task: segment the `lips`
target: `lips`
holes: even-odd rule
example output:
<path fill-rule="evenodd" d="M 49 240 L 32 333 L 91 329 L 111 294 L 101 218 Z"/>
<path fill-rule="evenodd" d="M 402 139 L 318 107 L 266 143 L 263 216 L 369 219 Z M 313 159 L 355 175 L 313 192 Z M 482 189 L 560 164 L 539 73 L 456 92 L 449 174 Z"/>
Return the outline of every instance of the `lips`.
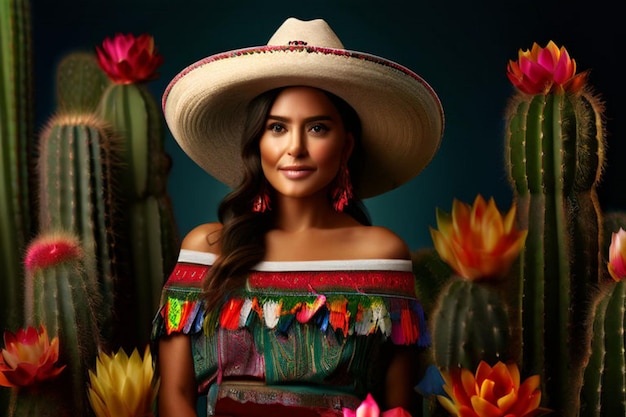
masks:
<path fill-rule="evenodd" d="M 284 176 L 290 179 L 299 179 L 307 177 L 313 173 L 314 169 L 308 166 L 284 166 L 279 169 Z"/>

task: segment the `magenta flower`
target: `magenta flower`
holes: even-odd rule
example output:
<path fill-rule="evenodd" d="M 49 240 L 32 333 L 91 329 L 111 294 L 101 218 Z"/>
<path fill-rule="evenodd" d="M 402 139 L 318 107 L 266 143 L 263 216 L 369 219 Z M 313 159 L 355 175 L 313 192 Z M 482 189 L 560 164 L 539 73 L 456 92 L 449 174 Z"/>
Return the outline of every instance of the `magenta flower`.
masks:
<path fill-rule="evenodd" d="M 163 63 L 163 57 L 156 50 L 153 37 L 147 34 L 143 34 L 136 38 L 131 34 L 116 34 L 114 38 L 106 38 L 103 42 L 102 47 L 96 47 L 99 65 L 112 81 L 117 84 L 130 84 L 155 79 L 158 75 L 156 72 L 157 68 Z"/>
<path fill-rule="evenodd" d="M 576 74 L 576 61 L 571 59 L 565 47 L 559 48 L 553 41 L 549 41 L 544 49 L 535 42 L 531 50 L 519 50 L 518 61 L 510 60 L 507 69 L 507 76 L 514 86 L 524 93 L 533 95 L 538 94 L 546 94 L 550 92 L 577 92 L 585 85 L 587 78 L 587 72 Z"/>
<path fill-rule="evenodd" d="M 366 398 L 359 406 L 356 410 L 351 410 L 347 408 L 343 408 L 343 417 L 412 417 L 405 409 L 398 407 L 385 411 L 381 415 L 379 406 L 369 393 Z"/>

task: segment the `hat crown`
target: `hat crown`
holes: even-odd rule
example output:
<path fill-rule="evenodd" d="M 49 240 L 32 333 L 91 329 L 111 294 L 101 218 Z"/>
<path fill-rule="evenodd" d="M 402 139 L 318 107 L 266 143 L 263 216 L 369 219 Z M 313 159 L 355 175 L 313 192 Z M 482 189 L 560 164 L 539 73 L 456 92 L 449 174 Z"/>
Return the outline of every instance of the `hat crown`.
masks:
<path fill-rule="evenodd" d="M 267 46 L 304 45 L 337 49 L 344 49 L 343 45 L 335 33 L 323 19 L 317 19 L 309 21 L 304 21 L 294 18 L 289 18 L 281 25 L 268 42 Z"/>

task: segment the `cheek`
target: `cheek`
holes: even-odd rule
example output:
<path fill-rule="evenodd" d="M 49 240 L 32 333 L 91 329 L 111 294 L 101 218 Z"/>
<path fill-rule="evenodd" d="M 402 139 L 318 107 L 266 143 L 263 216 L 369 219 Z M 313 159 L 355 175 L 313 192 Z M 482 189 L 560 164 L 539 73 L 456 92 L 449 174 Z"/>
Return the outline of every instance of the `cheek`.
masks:
<path fill-rule="evenodd" d="M 342 146 L 332 145 L 334 146 L 320 146 L 319 148 L 311 149 L 310 153 L 312 157 L 320 167 L 333 168 L 337 168 L 341 165 L 343 158 Z"/>
<path fill-rule="evenodd" d="M 259 149 L 261 161 L 263 165 L 270 163 L 276 162 L 281 154 L 275 145 L 273 146 L 271 141 L 262 139 L 259 143 Z"/>

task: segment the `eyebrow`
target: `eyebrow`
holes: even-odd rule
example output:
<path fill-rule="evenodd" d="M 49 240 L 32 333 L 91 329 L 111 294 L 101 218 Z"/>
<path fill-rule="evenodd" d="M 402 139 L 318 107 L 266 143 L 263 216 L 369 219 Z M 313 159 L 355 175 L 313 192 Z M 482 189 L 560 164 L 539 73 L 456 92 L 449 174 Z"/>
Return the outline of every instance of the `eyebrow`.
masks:
<path fill-rule="evenodd" d="M 333 121 L 332 117 L 327 115 L 320 115 L 316 116 L 312 116 L 305 119 L 304 120 L 305 123 L 309 123 L 317 121 Z M 275 115 L 271 115 L 271 114 L 267 116 L 268 121 L 269 119 L 287 123 L 291 122 L 292 118 Z"/>

